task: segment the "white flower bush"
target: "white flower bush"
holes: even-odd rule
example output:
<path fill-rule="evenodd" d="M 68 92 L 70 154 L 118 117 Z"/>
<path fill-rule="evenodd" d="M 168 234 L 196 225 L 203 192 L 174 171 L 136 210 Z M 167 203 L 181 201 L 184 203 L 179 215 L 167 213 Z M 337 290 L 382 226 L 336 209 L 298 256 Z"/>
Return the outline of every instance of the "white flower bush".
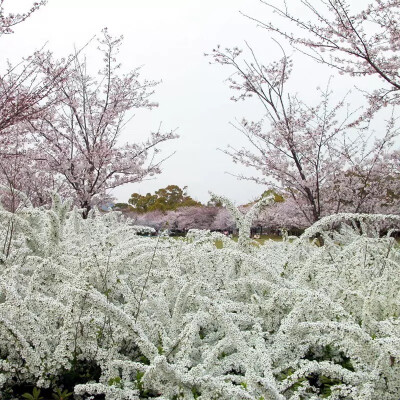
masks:
<path fill-rule="evenodd" d="M 232 213 L 239 227 L 240 235 L 238 243 L 221 234 L 204 231 L 191 231 L 185 239 L 177 240 L 164 236 L 153 238 L 138 235 L 144 229 L 130 226 L 117 211 L 105 214 L 93 210 L 85 221 L 75 207 L 55 196 L 51 211 L 26 206 L 13 215 L 1 209 L 0 344 L 0 381 L 3 399 L 17 398 L 22 387 L 40 387 L 43 393 L 54 387 L 73 390 L 75 399 L 111 399 L 286 400 L 321 399 L 398 400 L 400 396 L 400 300 L 399 249 L 390 229 L 400 226 L 400 217 L 379 215 L 341 214 L 325 218 L 306 230 L 302 237 L 278 242 L 269 241 L 261 246 L 249 239 L 250 223 L 262 206 L 258 204 L 244 217 L 227 199 L 222 199 Z M 216 249 L 215 241 L 222 242 L 222 249 Z"/>

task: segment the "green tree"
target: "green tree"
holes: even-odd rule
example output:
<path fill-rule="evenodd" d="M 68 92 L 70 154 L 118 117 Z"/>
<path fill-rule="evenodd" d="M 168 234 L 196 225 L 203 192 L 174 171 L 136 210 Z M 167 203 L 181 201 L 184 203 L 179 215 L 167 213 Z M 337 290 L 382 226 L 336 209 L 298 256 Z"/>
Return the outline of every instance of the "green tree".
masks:
<path fill-rule="evenodd" d="M 268 196 L 273 195 L 275 203 L 281 203 L 285 201 L 284 197 L 283 196 L 272 189 L 267 189 L 269 190 L 264 191 L 262 195 L 261 194 L 261 198 L 267 197 Z"/>
<path fill-rule="evenodd" d="M 112 208 L 115 211 L 128 211 L 132 209 L 132 208 L 129 204 L 125 203 L 115 203 Z"/>
<path fill-rule="evenodd" d="M 140 213 L 144 213 L 150 211 L 157 199 L 157 196 L 149 193 L 143 196 L 138 193 L 133 193 L 128 201 L 128 203 L 132 205 L 133 211 L 139 212 Z"/>
<path fill-rule="evenodd" d="M 207 206 L 210 207 L 223 207 L 223 205 L 222 201 L 217 199 L 212 198 L 207 202 Z"/>
<path fill-rule="evenodd" d="M 187 187 L 180 188 L 178 185 L 168 185 L 167 187 L 157 190 L 154 194 L 148 193 L 143 196 L 137 193 L 133 193 L 128 201 L 132 206 L 133 211 L 141 213 L 152 211 L 160 210 L 164 212 L 170 210 L 175 210 L 180 207 L 201 206 L 203 205 L 191 198 L 187 193 Z"/>

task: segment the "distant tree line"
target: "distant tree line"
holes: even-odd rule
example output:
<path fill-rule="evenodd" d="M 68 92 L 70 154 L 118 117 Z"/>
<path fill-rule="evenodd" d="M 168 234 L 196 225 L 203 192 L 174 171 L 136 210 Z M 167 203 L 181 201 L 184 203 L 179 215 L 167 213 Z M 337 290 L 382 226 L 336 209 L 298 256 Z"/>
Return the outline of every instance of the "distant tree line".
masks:
<path fill-rule="evenodd" d="M 117 203 L 113 206 L 113 210 L 120 211 L 133 220 L 135 224 L 151 226 L 156 229 L 173 229 L 183 231 L 190 229 L 205 229 L 234 232 L 236 228 L 235 222 L 229 212 L 224 208 L 222 203 L 211 199 L 205 204 L 195 200 L 187 194 L 187 186 L 181 188 L 176 185 L 169 185 L 154 192 L 154 194 L 148 193 L 144 195 L 133 193 L 127 203 Z M 239 207 L 242 212 L 246 213 L 254 203 L 262 197 L 273 196 L 275 202 L 263 210 L 254 222 L 253 231 L 268 233 L 277 233 L 282 227 L 296 233 L 309 226 L 308 221 L 297 210 L 290 198 L 286 199 L 282 194 L 273 189 L 267 189 L 260 197 L 249 203 Z"/>

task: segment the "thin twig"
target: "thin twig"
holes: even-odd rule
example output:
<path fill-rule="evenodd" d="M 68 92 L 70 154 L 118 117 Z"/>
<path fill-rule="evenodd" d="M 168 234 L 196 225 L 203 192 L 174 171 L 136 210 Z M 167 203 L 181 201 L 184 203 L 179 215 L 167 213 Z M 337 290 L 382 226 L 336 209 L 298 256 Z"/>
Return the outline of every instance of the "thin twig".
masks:
<path fill-rule="evenodd" d="M 147 273 L 147 275 L 144 284 L 142 288 L 141 294 L 139 299 L 138 308 L 135 317 L 135 324 L 136 324 L 139 314 L 142 301 L 144 293 L 150 274 L 153 263 L 153 262 L 158 246 L 161 235 L 159 235 L 157 241 L 150 263 Z"/>

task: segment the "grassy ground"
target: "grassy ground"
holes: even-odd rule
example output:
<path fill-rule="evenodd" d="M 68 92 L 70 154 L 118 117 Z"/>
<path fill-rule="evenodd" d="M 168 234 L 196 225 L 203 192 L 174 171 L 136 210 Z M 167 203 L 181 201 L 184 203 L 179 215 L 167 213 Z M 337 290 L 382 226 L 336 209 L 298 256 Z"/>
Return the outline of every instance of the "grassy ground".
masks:
<path fill-rule="evenodd" d="M 269 240 L 278 241 L 282 241 L 282 237 L 277 235 L 260 235 L 262 236 L 258 239 L 252 239 L 254 240 L 261 245 L 265 243 L 265 241 Z M 222 248 L 222 242 L 217 240 L 215 244 L 217 248 Z M 232 239 L 237 242 L 238 238 L 239 237 L 235 236 Z"/>
<path fill-rule="evenodd" d="M 282 241 L 282 237 L 277 235 L 260 235 L 262 236 L 258 239 L 253 239 L 257 242 L 262 245 L 263 244 L 268 240 L 278 241 Z M 222 245 L 222 242 L 217 240 L 215 243 L 216 247 L 220 249 L 220 248 L 224 247 Z M 183 237 L 179 236 L 173 236 L 174 239 L 179 240 L 183 239 Z M 239 237 L 235 236 L 232 239 L 237 242 L 238 238 Z"/>
<path fill-rule="evenodd" d="M 260 239 L 253 239 L 253 240 L 261 245 L 263 245 L 267 240 L 271 240 L 279 242 L 283 240 L 281 236 L 275 235 L 261 235 Z M 219 249 L 220 249 L 224 246 L 222 246 L 222 241 L 217 240 L 214 245 Z M 181 240 L 185 238 L 181 236 L 173 236 L 173 238 L 177 240 Z M 395 239 L 400 249 L 400 237 L 396 238 Z M 235 241 L 239 240 L 238 239 L 237 235 L 232 238 Z M 313 239 L 309 239 L 311 243 Z"/>
<path fill-rule="evenodd" d="M 261 235 L 260 239 L 253 239 L 256 241 L 261 244 L 265 244 L 263 243 L 268 240 L 278 241 L 282 241 L 282 236 L 274 235 Z"/>

